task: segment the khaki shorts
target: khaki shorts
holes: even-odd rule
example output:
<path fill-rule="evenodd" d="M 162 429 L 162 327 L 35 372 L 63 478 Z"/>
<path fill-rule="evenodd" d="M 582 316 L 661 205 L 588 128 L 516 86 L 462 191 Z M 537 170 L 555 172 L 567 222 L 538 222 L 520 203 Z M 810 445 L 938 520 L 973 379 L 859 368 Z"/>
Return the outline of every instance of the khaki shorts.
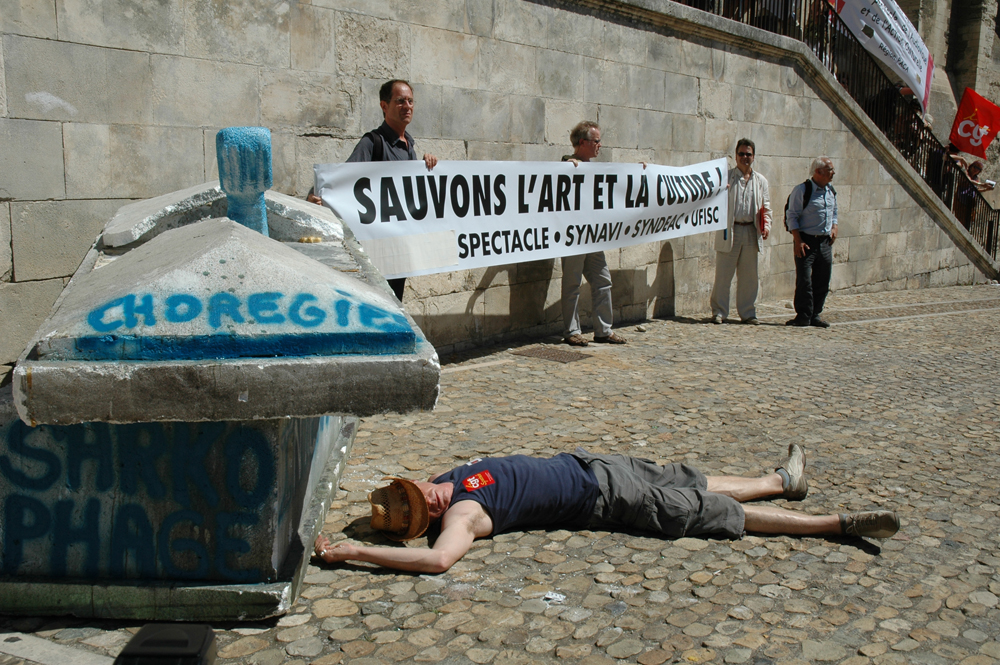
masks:
<path fill-rule="evenodd" d="M 698 470 L 683 464 L 672 464 L 662 467 L 649 460 L 618 455 L 592 454 L 579 447 L 573 454 L 591 468 L 600 486 L 600 493 L 588 528 L 601 530 L 632 529 L 654 533 L 673 539 L 688 536 L 709 536 L 737 539 L 743 536 L 745 518 L 742 506 L 731 497 L 706 491 L 707 477 Z"/>

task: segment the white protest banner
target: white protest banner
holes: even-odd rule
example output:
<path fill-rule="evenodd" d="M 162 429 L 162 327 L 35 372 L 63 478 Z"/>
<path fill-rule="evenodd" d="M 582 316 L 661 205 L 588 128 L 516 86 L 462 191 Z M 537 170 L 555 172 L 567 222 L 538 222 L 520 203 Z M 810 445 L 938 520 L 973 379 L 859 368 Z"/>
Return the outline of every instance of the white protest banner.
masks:
<path fill-rule="evenodd" d="M 864 47 L 891 68 L 915 94 L 926 111 L 929 100 L 929 91 L 934 68 L 932 56 L 915 28 L 894 0 L 828 0 L 834 5 L 840 17 Z"/>
<path fill-rule="evenodd" d="M 723 229 L 727 220 L 726 163 L 725 158 L 684 167 L 631 164 L 548 162 L 441 161 L 431 171 L 420 161 L 316 164 L 316 191 L 326 205 L 348 224 L 374 263 L 387 279 L 569 256 Z"/>

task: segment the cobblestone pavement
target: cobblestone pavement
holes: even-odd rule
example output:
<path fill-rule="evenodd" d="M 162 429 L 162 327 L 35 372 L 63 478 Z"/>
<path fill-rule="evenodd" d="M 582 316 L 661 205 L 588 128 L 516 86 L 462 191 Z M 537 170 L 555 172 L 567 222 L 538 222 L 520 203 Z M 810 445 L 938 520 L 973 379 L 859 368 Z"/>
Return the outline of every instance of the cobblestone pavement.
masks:
<path fill-rule="evenodd" d="M 832 329 L 787 329 L 788 303 L 768 303 L 758 310 L 764 326 L 714 325 L 692 320 L 655 321 L 621 328 L 628 346 L 588 346 L 585 359 L 565 364 L 491 348 L 444 360 L 440 406 L 432 413 L 365 419 L 324 531 L 334 538 L 385 543 L 368 528 L 366 494 L 386 474 L 421 479 L 477 456 L 520 453 L 549 455 L 577 448 L 691 462 L 710 474 L 758 475 L 771 471 L 791 441 L 804 444 L 809 455 L 810 496 L 787 506 L 814 514 L 889 507 L 901 513 L 902 530 L 885 542 L 835 538 L 746 537 L 738 541 L 682 539 L 674 542 L 631 534 L 565 531 L 514 533 L 477 541 L 470 553 L 447 573 L 438 576 L 400 574 L 361 565 L 311 567 L 302 596 L 290 615 L 269 623 L 217 625 L 221 663 L 275 664 L 482 663 L 574 662 L 591 663 L 912 663 L 977 665 L 1000 662 L 1000 511 L 997 378 L 1000 361 L 1000 286 L 956 288 L 831 297 L 826 314 Z M 32 633 L 52 642 L 114 656 L 139 625 L 66 619 L 5 619 L 0 628 Z M 0 655 L 0 664 L 20 662 Z"/>

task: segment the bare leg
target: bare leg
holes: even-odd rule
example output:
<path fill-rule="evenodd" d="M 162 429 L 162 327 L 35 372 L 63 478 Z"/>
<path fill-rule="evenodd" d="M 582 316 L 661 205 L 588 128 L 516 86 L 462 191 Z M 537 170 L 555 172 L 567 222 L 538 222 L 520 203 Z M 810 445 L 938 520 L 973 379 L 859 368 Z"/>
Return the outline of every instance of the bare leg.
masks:
<path fill-rule="evenodd" d="M 771 496 L 781 495 L 783 490 L 783 480 L 776 472 L 760 478 L 747 478 L 735 476 L 707 476 L 707 491 L 728 496 L 739 502 L 744 502 Z"/>
<path fill-rule="evenodd" d="M 745 518 L 745 531 L 750 532 L 773 534 L 796 535 L 842 535 L 839 515 L 830 515 L 816 516 L 772 507 L 751 505 L 744 506 Z"/>

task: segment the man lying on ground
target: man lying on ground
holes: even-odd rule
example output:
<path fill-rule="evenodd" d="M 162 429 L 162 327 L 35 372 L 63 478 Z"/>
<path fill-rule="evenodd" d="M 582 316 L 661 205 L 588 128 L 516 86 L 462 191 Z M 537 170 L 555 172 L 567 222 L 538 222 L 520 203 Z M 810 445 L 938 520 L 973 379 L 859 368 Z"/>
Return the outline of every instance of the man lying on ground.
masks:
<path fill-rule="evenodd" d="M 474 540 L 510 531 L 545 529 L 642 531 L 672 539 L 688 536 L 739 538 L 746 532 L 792 535 L 817 535 L 889 538 L 899 530 L 899 519 L 891 510 L 817 516 L 773 507 L 740 504 L 769 496 L 801 501 L 807 494 L 805 451 L 792 443 L 787 459 L 772 473 L 760 478 L 708 476 L 689 466 L 675 463 L 662 467 L 650 461 L 617 455 L 592 454 L 581 449 L 549 458 L 520 456 L 478 459 L 422 482 L 398 479 L 368 495 L 372 510 L 371 526 L 395 541 L 406 541 L 421 536 L 432 522 L 441 518 L 441 531 L 431 548 L 371 547 L 342 543 L 332 545 L 323 534 L 316 539 L 315 552 L 324 562 L 363 561 L 395 569 L 428 573 L 445 572 L 468 552 Z"/>

